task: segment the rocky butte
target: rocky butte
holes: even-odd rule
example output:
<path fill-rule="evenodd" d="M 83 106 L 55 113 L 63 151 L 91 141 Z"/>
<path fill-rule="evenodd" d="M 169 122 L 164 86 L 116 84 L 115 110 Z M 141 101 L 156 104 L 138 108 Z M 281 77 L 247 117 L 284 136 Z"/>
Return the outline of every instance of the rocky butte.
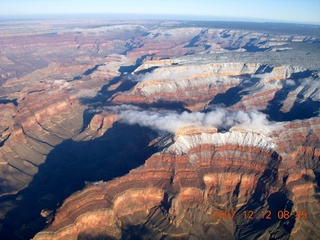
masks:
<path fill-rule="evenodd" d="M 320 239 L 320 140 L 320 68 L 320 31 L 318 26 L 265 23 L 138 21 L 114 21 L 92 19 L 88 20 L 6 21 L 0 23 L 0 239 L 262 239 Z"/>

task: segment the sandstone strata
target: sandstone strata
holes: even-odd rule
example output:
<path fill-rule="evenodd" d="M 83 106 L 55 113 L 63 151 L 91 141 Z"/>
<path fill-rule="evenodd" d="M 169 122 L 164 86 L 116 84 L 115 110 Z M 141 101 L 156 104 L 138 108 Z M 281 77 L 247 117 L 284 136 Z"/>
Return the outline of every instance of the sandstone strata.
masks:
<path fill-rule="evenodd" d="M 293 67 L 288 65 L 276 67 L 255 63 L 250 63 L 236 62 L 228 63 L 192 64 L 193 60 L 189 59 L 191 63 L 178 59 L 170 61 L 148 61 L 137 69 L 136 77 L 139 81 L 137 85 L 128 92 L 118 93 L 113 97 L 112 101 L 117 104 L 135 104 L 140 105 L 145 103 L 158 105 L 172 103 L 180 104 L 184 107 L 192 111 L 206 109 L 210 103 L 221 104 L 227 105 L 234 109 L 243 109 L 250 110 L 253 108 L 261 110 L 267 110 L 272 100 L 277 101 L 277 95 L 287 94 L 288 98 L 279 99 L 283 107 L 274 111 L 290 112 L 296 101 L 300 104 L 308 99 L 318 100 L 320 95 L 318 85 L 314 86 L 305 83 L 315 80 L 318 81 L 317 72 L 314 72 L 312 77 L 307 76 L 297 80 L 296 75 L 303 75 L 306 70 L 298 67 Z M 140 70 L 156 67 L 151 73 L 139 74 Z M 299 94 L 303 96 L 301 100 L 297 98 Z M 177 62 L 177 65 L 172 65 L 172 61 Z"/>
<path fill-rule="evenodd" d="M 37 234 L 35 239 L 80 239 L 108 237 L 114 239 L 140 238 L 145 239 L 257 239 L 284 238 L 301 239 L 309 236 L 319 238 L 319 124 L 319 49 L 313 45 L 320 41 L 317 35 L 281 34 L 274 30 L 269 31 L 213 27 L 208 23 L 186 25 L 140 21 L 134 24 L 92 21 L 84 22 L 53 22 L 43 22 L 25 22 L 15 27 L 1 27 L 0 48 L 0 98 L 0 182 L 1 208 L 0 237 L 29 239 L 42 229 L 45 223 L 49 224 L 47 229 Z M 220 133 L 216 128 L 192 126 L 181 128 L 173 135 L 159 131 L 157 137 L 151 129 L 129 127 L 121 122 L 120 116 L 112 112 L 109 108 L 122 104 L 133 104 L 145 108 L 152 107 L 160 112 L 168 110 L 210 111 L 212 105 L 248 112 L 258 109 L 268 115 L 271 120 L 280 121 L 283 127 L 266 131 L 261 128 L 249 129 L 244 126 L 235 126 Z M 131 170 L 129 174 L 110 181 L 86 182 L 86 187 L 65 199 L 72 192 L 81 189 L 84 183 L 72 182 L 57 186 L 53 182 L 75 172 L 89 172 L 88 178 L 101 180 L 122 168 L 122 174 L 136 165 L 131 153 L 138 153 L 139 161 L 147 160 L 141 167 Z M 246 219 L 242 213 L 252 210 L 259 216 L 268 210 L 272 212 L 273 219 Z M 89 155 L 99 146 L 98 142 L 109 145 L 100 160 Z M 212 218 L 217 211 L 235 210 L 235 218 Z M 55 154 L 61 147 L 70 154 L 64 165 Z M 277 211 L 290 211 L 290 219 L 278 219 Z M 67 170 L 57 168 L 51 171 L 48 158 L 59 166 L 68 166 Z M 76 154 L 64 142 L 79 146 Z M 25 193 L 33 187 L 39 189 L 39 194 Z M 123 142 L 124 146 L 116 146 L 110 138 Z M 38 169 L 50 167 L 51 176 Z M 47 180 L 34 187 L 32 180 Z M 126 136 L 134 134 L 130 142 L 126 142 Z M 151 148 L 158 149 L 150 158 Z M 15 216 L 13 209 L 22 210 Z M 49 192 L 47 183 L 53 184 Z M 101 170 L 101 165 L 111 167 Z M 110 154 L 115 147 L 118 152 Z M 303 218 L 302 211 L 309 216 Z M 62 206 L 54 213 L 64 199 Z M 17 195 L 8 195 L 20 191 Z"/>
<path fill-rule="evenodd" d="M 102 236 L 120 239 L 129 237 L 128 230 L 132 237 L 159 239 L 166 237 L 182 239 L 192 235 L 200 239 L 215 239 L 225 234 L 225 238 L 255 238 L 262 235 L 277 236 L 288 234 L 282 224 L 289 224 L 290 220 L 279 220 L 276 216 L 267 222 L 260 218 L 253 220 L 244 219 L 243 211 L 253 210 L 258 215 L 269 209 L 276 215 L 276 209 L 272 209 L 272 195 L 283 192 L 287 199 L 283 210 L 288 209 L 295 222 L 290 238 L 298 239 L 304 235 L 306 231 L 312 231 L 314 235 L 319 236 L 317 216 L 320 204 L 315 204 L 318 192 L 313 171 L 319 171 L 319 150 L 304 150 L 306 145 L 318 146 L 318 136 L 307 139 L 308 126 L 312 126 L 312 131 L 319 131 L 319 118 L 310 121 L 296 122 L 294 131 L 287 131 L 293 127 L 286 123 L 283 129 L 266 136 L 262 133 L 242 132 L 236 131 L 220 133 L 211 130 L 181 129 L 178 134 L 174 143 L 161 152 L 155 154 L 140 168 L 131 171 L 128 175 L 110 182 L 101 182 L 88 187 L 68 199 L 59 210 L 54 223 L 47 229 L 37 235 L 34 239 L 54 239 L 75 238 L 79 236 L 93 237 Z M 235 219 L 211 219 L 217 209 L 224 211 L 231 209 L 237 210 Z M 300 159 L 309 159 L 311 165 L 309 170 L 294 163 Z M 307 220 L 296 216 L 297 212 L 302 210 L 310 214 Z M 249 220 L 253 224 L 262 224 L 256 229 L 250 230 Z M 240 226 L 244 229 L 240 232 L 234 230 Z M 292 200 L 293 208 L 289 209 L 288 204 Z M 294 169 L 288 162 L 290 158 Z M 263 207 L 252 203 L 261 203 Z M 280 140 L 290 139 L 290 142 Z"/>

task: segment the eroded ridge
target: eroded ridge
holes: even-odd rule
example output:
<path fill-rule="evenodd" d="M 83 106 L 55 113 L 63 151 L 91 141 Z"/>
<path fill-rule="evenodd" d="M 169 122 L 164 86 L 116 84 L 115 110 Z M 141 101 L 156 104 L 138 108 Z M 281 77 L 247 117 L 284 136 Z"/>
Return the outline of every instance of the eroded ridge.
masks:
<path fill-rule="evenodd" d="M 233 130 L 229 132 L 220 133 L 213 129 L 181 129 L 175 138 L 175 142 L 167 149 L 155 154 L 140 168 L 132 171 L 126 176 L 110 182 L 93 184 L 67 200 L 60 209 L 53 224 L 45 231 L 37 235 L 35 239 L 62 239 L 66 237 L 85 236 L 106 236 L 118 239 L 130 236 L 158 239 L 163 237 L 184 238 L 193 235 L 199 238 L 210 239 L 218 237 L 223 233 L 230 238 L 249 238 L 277 236 L 287 236 L 293 239 L 303 236 L 307 228 L 315 234 L 319 234 L 317 228 L 319 224 L 316 220 L 319 205 L 314 203 L 318 194 L 314 171 L 305 169 L 295 162 L 300 158 L 308 158 L 313 164 L 312 168 L 319 169 L 319 161 L 318 150 L 305 151 L 300 149 L 305 145 L 318 146 L 318 137 L 307 138 L 311 121 L 313 131 L 319 128 L 319 118 L 309 121 L 295 122 L 295 131 L 288 131 L 290 124 L 285 124 L 283 129 L 266 136 L 262 133 Z M 272 219 L 245 219 L 243 212 L 252 210 L 259 216 L 268 210 L 272 215 Z M 227 211 L 232 209 L 236 211 L 234 219 L 213 219 L 216 210 Z M 284 205 L 278 208 L 274 206 L 273 199 L 278 193 Z M 277 215 L 279 211 L 289 211 L 291 217 L 287 219 L 279 219 Z M 310 218 L 300 218 L 296 214 L 302 211 L 310 213 Z M 284 225 L 292 222 L 296 221 L 290 232 Z M 285 137 L 292 142 L 280 142 Z M 251 229 L 252 224 L 258 224 L 256 229 Z M 288 164 L 288 154 L 292 165 Z M 290 143 L 290 148 L 283 147 Z M 300 181 L 297 186 L 293 181 Z M 103 229 L 100 224 L 105 221 Z M 302 179 L 302 175 L 309 176 Z M 79 206 L 75 210 L 74 205 Z"/>
<path fill-rule="evenodd" d="M 34 239 L 85 239 L 89 238 L 136 239 L 289 239 L 319 238 L 319 156 L 319 112 L 320 102 L 319 65 L 319 34 L 315 28 L 296 28 L 301 32 L 282 33 L 283 29 L 271 28 L 267 31 L 239 24 L 232 28 L 219 27 L 219 23 L 143 21 L 115 21 L 93 20 L 84 27 L 83 22 L 57 22 L 49 21 L 23 23 L 9 27 L 0 24 L 0 83 L 0 196 L 0 237 L 30 239 L 37 233 Z"/>

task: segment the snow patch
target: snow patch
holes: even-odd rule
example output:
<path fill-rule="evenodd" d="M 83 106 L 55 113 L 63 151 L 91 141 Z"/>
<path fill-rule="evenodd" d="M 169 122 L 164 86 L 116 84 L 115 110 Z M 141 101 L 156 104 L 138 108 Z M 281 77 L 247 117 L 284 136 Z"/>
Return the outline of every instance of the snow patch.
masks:
<path fill-rule="evenodd" d="M 264 149 L 268 149 L 272 150 L 275 149 L 275 145 L 270 138 L 263 134 L 259 134 L 251 132 L 239 132 L 231 131 L 233 132 L 219 133 L 215 133 L 211 134 L 207 133 L 203 133 L 195 135 L 180 136 L 174 144 L 169 147 L 167 151 L 176 155 L 180 155 L 185 154 L 191 149 L 197 147 L 201 145 L 208 145 L 206 144 L 217 146 L 230 145 L 245 146 L 249 146 L 258 147 Z"/>

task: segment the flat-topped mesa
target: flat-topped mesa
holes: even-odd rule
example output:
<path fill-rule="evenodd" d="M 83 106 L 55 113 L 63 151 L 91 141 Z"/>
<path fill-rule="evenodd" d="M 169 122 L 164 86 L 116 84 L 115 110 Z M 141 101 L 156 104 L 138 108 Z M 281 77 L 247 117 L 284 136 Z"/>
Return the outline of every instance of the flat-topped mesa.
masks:
<path fill-rule="evenodd" d="M 151 77 L 147 76 L 144 81 L 152 80 L 153 75 L 155 77 L 160 76 L 162 79 L 175 80 L 175 76 L 179 80 L 186 78 L 194 78 L 205 77 L 214 75 L 223 76 L 235 76 L 247 74 L 254 74 L 261 64 L 257 63 L 233 62 L 206 63 L 202 63 L 200 62 L 196 64 L 190 61 L 190 63 L 186 62 L 182 62 L 181 64 L 175 65 L 169 65 L 154 69 L 151 74 Z M 181 61 L 178 58 L 177 61 Z"/>
<path fill-rule="evenodd" d="M 172 65 L 177 65 L 181 62 L 177 59 L 162 59 L 158 60 L 147 60 L 142 63 L 144 64 L 142 64 L 132 72 L 132 74 L 136 74 L 142 71 L 154 68 L 155 67 L 160 67 Z"/>
<path fill-rule="evenodd" d="M 283 124 L 279 123 L 278 124 L 274 124 L 269 126 L 261 126 L 263 125 L 258 126 L 242 124 L 231 127 L 228 131 L 231 132 L 246 133 L 250 133 L 260 135 L 260 134 L 265 136 L 266 138 L 274 132 L 274 131 L 283 129 Z M 175 133 L 174 141 L 175 139 L 175 141 L 181 136 L 198 135 L 204 133 L 213 134 L 218 133 L 218 128 L 214 127 L 206 127 L 194 125 L 189 125 L 191 126 L 180 127 Z M 272 141 L 271 137 L 269 140 Z"/>
<path fill-rule="evenodd" d="M 273 132 L 277 130 L 282 129 L 282 125 L 280 122 L 279 124 L 275 124 L 270 126 L 262 126 L 264 125 L 259 126 L 255 126 L 247 124 L 242 124 L 234 126 L 229 129 L 230 132 L 236 132 L 247 133 L 251 133 L 259 135 L 263 135 L 266 137 L 270 137 L 268 136 Z M 272 141 L 271 137 L 270 140 L 271 141 Z"/>
<path fill-rule="evenodd" d="M 151 74 L 156 77 L 159 76 L 162 78 L 165 78 L 161 75 L 167 73 L 168 78 L 174 80 L 174 77 L 179 77 L 179 75 L 176 76 L 175 73 L 181 73 L 181 77 L 188 77 L 187 75 L 191 75 L 189 77 L 193 78 L 209 75 L 213 75 L 216 74 L 222 76 L 234 76 L 242 74 L 253 74 L 260 67 L 259 63 L 230 62 L 223 63 L 199 63 L 195 64 L 190 61 L 190 63 L 186 62 L 181 59 L 177 58 L 178 59 L 174 59 L 146 61 L 133 72 L 137 72 L 155 67 L 160 67 L 153 70 Z M 147 80 L 152 80 L 152 76 L 151 78 Z M 173 74 L 173 77 L 170 76 Z M 187 70 L 187 74 L 185 72 Z"/>
<path fill-rule="evenodd" d="M 191 59 L 175 58 L 177 59 L 147 61 L 137 68 L 137 73 L 142 69 L 146 70 L 150 69 L 151 72 L 145 74 L 136 74 L 136 78 L 139 82 L 129 91 L 121 93 L 116 93 L 113 97 L 112 101 L 117 104 L 123 103 L 138 104 L 169 103 L 177 103 L 192 111 L 203 110 L 211 102 L 224 104 L 230 101 L 233 109 L 243 109 L 250 110 L 254 108 L 261 110 L 267 109 L 270 101 L 283 95 L 277 92 L 297 92 L 291 95 L 296 98 L 290 98 L 290 102 L 285 101 L 281 101 L 282 104 L 286 104 L 287 112 L 291 102 L 291 108 L 299 93 L 303 94 L 306 98 L 310 97 L 315 98 L 319 91 L 316 86 L 313 87 L 308 83 L 312 80 L 306 80 L 301 84 L 306 86 L 296 90 L 296 86 L 297 76 L 307 76 L 308 74 L 306 70 L 300 67 L 295 67 L 288 65 L 277 66 L 275 67 L 258 63 L 232 62 L 225 63 L 221 62 L 207 63 L 203 60 L 192 61 Z"/>
<path fill-rule="evenodd" d="M 177 130 L 174 137 L 175 142 L 180 136 L 184 136 L 193 135 L 204 133 L 217 133 L 218 131 L 218 129 L 213 127 L 212 128 L 208 128 L 196 126 L 192 125 L 193 126 L 182 127 Z"/>
<path fill-rule="evenodd" d="M 241 75 L 254 74 L 261 64 L 253 63 L 239 63 L 215 63 L 192 65 L 193 64 L 163 66 L 155 69 L 150 73 L 143 75 L 137 75 L 137 77 L 140 81 L 132 90 L 122 93 L 117 93 L 114 97 L 112 101 L 117 104 L 122 103 L 130 103 L 132 104 L 166 102 L 172 103 L 177 102 L 183 103 L 188 108 L 194 110 L 199 109 L 203 109 L 217 94 L 226 92 L 230 88 L 238 85 L 242 80 Z"/>
<path fill-rule="evenodd" d="M 242 147 L 255 148 L 260 148 L 265 149 L 269 151 L 274 151 L 275 146 L 271 139 L 265 135 L 259 132 L 257 133 L 243 130 L 239 132 L 235 130 L 223 133 L 211 132 L 195 132 L 195 134 L 185 135 L 179 134 L 181 135 L 176 136 L 176 142 L 168 148 L 168 151 L 177 155 L 186 154 L 192 149 L 198 146 L 203 145 L 209 145 L 214 147 L 229 146 L 233 146 L 232 148 Z"/>

